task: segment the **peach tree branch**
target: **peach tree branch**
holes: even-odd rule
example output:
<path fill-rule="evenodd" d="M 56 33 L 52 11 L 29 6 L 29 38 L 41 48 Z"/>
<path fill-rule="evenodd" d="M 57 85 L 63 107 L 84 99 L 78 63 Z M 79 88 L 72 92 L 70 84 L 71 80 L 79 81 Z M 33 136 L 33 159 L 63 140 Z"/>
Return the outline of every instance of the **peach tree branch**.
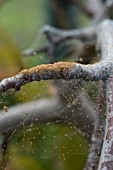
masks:
<path fill-rule="evenodd" d="M 8 90 L 13 88 L 16 90 L 20 90 L 20 87 L 30 82 L 34 81 L 47 80 L 58 79 L 62 79 L 69 80 L 77 78 L 81 78 L 87 81 L 96 81 L 102 79 L 106 79 L 108 78 L 110 73 L 111 73 L 112 65 L 113 65 L 112 61 L 101 60 L 99 63 L 90 65 L 84 65 L 72 62 L 60 62 L 52 64 L 45 64 L 28 69 L 26 69 L 22 71 L 16 75 L 12 77 L 4 79 L 0 82 L 0 92 L 4 92 Z"/>
<path fill-rule="evenodd" d="M 94 128 L 91 140 L 91 146 L 88 157 L 85 168 L 83 169 L 85 170 L 89 170 L 94 169 L 92 170 L 97 170 L 100 157 L 101 153 L 102 146 L 103 142 L 104 133 L 105 125 L 105 121 L 104 117 L 105 109 L 104 107 L 105 103 L 105 83 L 101 81 L 99 83 L 99 89 L 97 103 L 98 107 L 97 108 L 98 117 L 94 124 Z"/>
<path fill-rule="evenodd" d="M 105 133 L 103 145 L 101 154 L 100 161 L 98 169 L 101 170 L 107 169 L 112 170 L 113 166 L 113 76 L 111 75 L 109 79 L 106 82 L 106 100 L 107 104 L 106 102 L 107 107 L 106 114 L 106 124 Z"/>
<path fill-rule="evenodd" d="M 111 36 L 112 37 L 111 31 L 112 31 L 111 27 L 108 27 L 108 25 L 112 25 L 112 21 L 107 20 L 98 26 L 96 34 L 97 34 L 97 38 L 98 42 L 97 44 L 98 48 L 100 48 L 102 52 L 102 57 L 100 61 L 98 63 L 94 64 L 84 65 L 72 62 L 60 62 L 52 64 L 45 65 L 41 65 L 27 70 L 27 69 L 22 71 L 16 75 L 10 78 L 3 79 L 0 83 L 0 92 L 4 92 L 8 90 L 9 89 L 14 88 L 17 90 L 19 90 L 22 85 L 23 87 L 23 85 L 33 81 L 47 80 L 56 79 L 62 79 L 69 80 L 77 78 L 81 78 L 88 81 L 102 80 L 104 80 L 108 78 L 112 71 L 113 64 L 112 59 L 113 49 L 112 44 L 113 44 L 112 40 Z M 107 45 L 107 49 L 106 47 Z"/>
<path fill-rule="evenodd" d="M 107 169 L 112 170 L 113 164 L 113 154 L 112 156 L 113 150 L 113 130 L 113 95 L 113 75 L 112 77 L 113 71 L 113 65 L 111 68 L 111 73 L 109 73 L 109 76 L 107 80 L 106 81 L 106 116 L 106 123 L 104 139 L 99 165 L 98 170 L 103 170 Z M 109 20 L 106 20 L 102 25 L 100 29 L 99 40 L 98 38 L 99 47 L 101 50 L 101 54 L 103 58 L 107 58 L 106 62 L 109 60 L 111 60 L 112 63 L 113 53 L 113 37 L 112 39 L 113 33 L 113 21 Z"/>
<path fill-rule="evenodd" d="M 46 38 L 47 38 L 48 42 L 47 44 L 40 48 L 34 49 L 30 49 L 23 51 L 23 55 L 26 56 L 30 56 L 35 55 L 39 53 L 43 52 L 50 53 L 48 52 L 55 49 L 53 48 L 56 48 L 61 43 L 65 41 L 74 39 L 78 39 L 84 42 L 92 42 L 94 45 L 96 37 L 95 33 L 95 29 L 94 27 L 90 27 L 82 29 L 70 30 L 69 31 L 65 30 L 58 29 L 47 25 L 48 26 L 44 26 L 41 30 L 42 33 L 45 34 Z"/>
<path fill-rule="evenodd" d="M 83 132 L 85 136 L 88 141 L 90 140 L 91 132 L 91 131 L 93 127 L 94 120 L 95 122 L 97 118 L 96 114 L 96 110 L 94 106 L 85 94 L 81 93 L 77 103 L 71 104 L 69 108 L 69 103 L 66 104 L 65 102 L 58 97 L 53 97 L 49 98 L 41 99 L 27 103 L 21 104 L 16 105 L 9 108 L 7 113 L 3 112 L 5 111 L 0 111 L 0 133 L 3 133 L 12 131 L 20 127 L 23 127 L 32 124 L 36 124 L 52 122 L 57 123 L 62 123 L 71 125 L 76 128 Z M 81 105 L 81 109 L 79 109 L 80 107 Z M 90 125 L 90 130 L 89 128 Z"/>

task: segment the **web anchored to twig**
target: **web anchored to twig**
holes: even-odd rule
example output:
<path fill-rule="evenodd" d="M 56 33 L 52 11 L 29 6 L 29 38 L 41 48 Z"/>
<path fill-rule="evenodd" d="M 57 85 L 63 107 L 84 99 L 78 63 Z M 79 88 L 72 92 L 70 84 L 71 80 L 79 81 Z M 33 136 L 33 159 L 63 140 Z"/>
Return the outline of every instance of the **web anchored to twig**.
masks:
<path fill-rule="evenodd" d="M 112 39 L 113 31 L 113 23 L 111 20 L 107 20 L 102 23 L 98 25 L 97 30 L 91 34 L 96 35 L 97 47 L 99 48 L 97 49 L 101 51 L 101 59 L 98 63 L 94 64 L 85 65 L 77 63 L 71 62 L 60 62 L 52 64 L 42 65 L 30 69 L 26 69 L 22 71 L 16 75 L 10 78 L 4 79 L 0 82 L 0 92 L 4 92 L 8 90 L 9 89 L 14 88 L 17 90 L 19 90 L 21 86 L 30 82 L 35 81 L 45 80 L 56 79 L 63 79 L 68 80 L 75 79 L 79 79 L 81 78 L 87 81 L 92 81 L 101 80 L 106 81 L 106 86 L 109 92 L 107 92 L 106 96 L 107 106 L 106 121 L 105 138 L 102 149 L 100 162 L 99 165 L 99 170 L 104 168 L 106 167 L 111 169 L 113 162 L 112 150 L 113 141 L 111 133 L 112 133 L 112 127 L 111 127 L 113 123 L 112 120 L 112 95 L 112 81 L 113 83 L 111 76 L 113 72 L 113 61 L 112 57 L 113 53 L 113 37 Z M 87 37 L 87 34 L 83 35 Z M 80 36 L 83 33 L 81 32 Z M 108 163 L 111 162 L 110 164 Z"/>

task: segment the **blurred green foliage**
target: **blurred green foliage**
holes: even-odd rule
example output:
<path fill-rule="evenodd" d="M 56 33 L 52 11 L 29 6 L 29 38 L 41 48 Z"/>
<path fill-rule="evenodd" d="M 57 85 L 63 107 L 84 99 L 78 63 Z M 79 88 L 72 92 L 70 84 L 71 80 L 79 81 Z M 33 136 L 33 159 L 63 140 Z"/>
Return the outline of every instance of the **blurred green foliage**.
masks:
<path fill-rule="evenodd" d="M 26 127 L 19 130 L 16 130 L 16 134 L 12 134 L 9 146 L 9 151 L 7 155 L 9 159 L 7 166 L 7 170 L 11 169 L 16 170 L 67 170 L 71 170 L 75 169 L 78 170 L 83 168 L 87 154 L 88 147 L 87 143 L 84 138 L 77 133 L 77 131 L 70 126 L 62 125 L 51 124 L 47 123 L 49 124 Z M 50 8 L 52 0 L 44 1 L 46 0 L 8 0 L 0 9 L 0 62 L 0 66 L 1 78 L 9 76 L 14 74 L 24 67 L 27 68 L 46 62 L 45 55 L 37 55 L 36 57 L 22 58 L 21 53 L 23 49 L 40 46 L 45 40 L 38 31 L 42 26 L 49 23 L 50 12 Z M 9 106 L 21 102 L 25 102 L 49 95 L 48 88 L 51 83 L 42 81 L 40 82 L 34 82 L 23 86 L 19 92 L 9 91 L 11 92 L 3 93 L 0 97 L 1 104 L 0 107 L 1 109 L 5 105 Z"/>
<path fill-rule="evenodd" d="M 0 79 L 11 76 L 18 72 L 18 71 L 22 69 L 23 64 L 22 63 L 21 55 L 17 47 L 14 43 L 9 35 L 2 27 L 1 25 L 0 27 Z"/>
<path fill-rule="evenodd" d="M 51 170 L 55 169 L 62 170 L 73 170 L 74 168 L 78 169 L 82 169 L 87 155 L 88 148 L 87 143 L 84 138 L 79 135 L 71 126 L 61 125 L 57 125 L 49 123 L 45 124 L 47 125 L 41 125 L 35 126 L 31 125 L 31 127 L 27 128 L 24 127 L 23 129 L 18 131 L 18 133 L 13 134 L 11 138 L 12 139 L 9 147 L 11 148 L 8 156 L 11 157 L 12 163 L 16 170 L 22 167 L 23 170 L 27 170 L 26 169 L 30 170 L 29 162 L 33 163 L 40 167 L 40 169 L 47 170 Z M 25 161 L 24 163 L 24 159 L 25 157 Z"/>

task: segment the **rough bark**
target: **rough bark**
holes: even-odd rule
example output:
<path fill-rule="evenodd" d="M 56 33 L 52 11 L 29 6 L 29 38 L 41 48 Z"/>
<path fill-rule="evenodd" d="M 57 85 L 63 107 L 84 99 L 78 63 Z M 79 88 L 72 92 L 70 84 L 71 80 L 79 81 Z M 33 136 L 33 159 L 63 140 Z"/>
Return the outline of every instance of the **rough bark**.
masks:
<path fill-rule="evenodd" d="M 113 76 L 111 75 L 109 79 L 106 82 L 106 103 L 107 107 L 106 114 L 106 123 L 105 134 L 104 139 L 103 146 L 100 159 L 100 163 L 98 169 L 99 170 L 109 170 L 107 169 L 112 170 L 113 168 Z"/>
<path fill-rule="evenodd" d="M 113 66 L 111 69 L 111 74 L 109 74 L 109 77 L 107 81 L 106 79 L 106 108 L 107 106 L 106 115 L 106 125 L 105 132 L 104 141 L 101 154 L 100 161 L 99 165 L 98 170 L 112 170 L 113 166 L 113 161 L 112 150 L 113 140 L 112 136 L 113 132 L 112 128 L 113 122 L 113 114 L 112 116 L 113 108 L 112 110 L 113 104 L 113 100 L 112 102 L 113 96 L 113 79 L 112 75 L 113 71 Z M 113 31 L 113 23 L 112 21 L 108 21 L 103 23 L 103 27 L 101 27 L 101 33 L 99 35 L 99 39 L 98 43 L 100 44 L 99 46 L 101 49 L 101 51 L 103 59 L 106 58 L 107 58 L 107 62 L 109 60 L 111 60 L 112 63 L 113 53 L 113 37 L 112 39 Z"/>

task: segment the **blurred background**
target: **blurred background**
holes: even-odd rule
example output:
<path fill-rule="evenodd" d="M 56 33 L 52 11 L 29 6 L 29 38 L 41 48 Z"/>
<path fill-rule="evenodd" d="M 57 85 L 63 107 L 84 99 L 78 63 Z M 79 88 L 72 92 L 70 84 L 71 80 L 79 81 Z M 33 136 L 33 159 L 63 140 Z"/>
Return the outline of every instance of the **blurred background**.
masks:
<path fill-rule="evenodd" d="M 0 79 L 7 77 L 12 76 L 17 73 L 21 70 L 25 68 L 29 68 L 40 64 L 49 62 L 47 54 L 37 54 L 36 56 L 22 57 L 22 51 L 31 48 L 36 48 L 41 47 L 45 43 L 46 39 L 40 32 L 40 29 L 45 25 L 51 25 L 59 28 L 66 29 L 71 29 L 83 27 L 89 25 L 89 18 L 82 13 L 79 9 L 68 0 L 4 0 L 0 0 Z M 19 129 L 15 129 L 10 135 L 4 162 L 4 168 L 0 169 L 13 170 L 74 170 L 72 169 L 79 170 L 83 169 L 88 153 L 89 143 L 83 135 L 70 125 L 59 124 L 49 123 L 43 123 L 39 125 L 33 124 L 26 127 L 23 127 Z M 26 85 L 21 88 L 19 92 L 11 91 L 1 94 L 0 99 L 0 108 L 3 109 L 5 114 L 6 109 L 18 103 L 24 103 L 30 101 L 34 101 L 38 99 L 53 96 L 57 93 L 54 86 L 54 83 L 50 81 L 43 81 L 39 82 L 33 82 Z M 79 56 L 79 46 L 81 46 L 80 42 L 73 41 L 71 44 L 62 44 L 55 52 L 55 61 L 63 60 L 68 61 L 75 61 L 74 57 L 74 53 L 75 45 L 76 44 L 77 53 Z M 87 88 L 88 93 L 92 96 L 94 102 L 95 98 L 96 99 L 94 90 L 93 92 Z M 87 63 L 87 58 L 86 56 L 84 63 Z M 70 45 L 70 49 L 66 47 Z M 2 142 L 2 136 L 0 140 Z"/>

